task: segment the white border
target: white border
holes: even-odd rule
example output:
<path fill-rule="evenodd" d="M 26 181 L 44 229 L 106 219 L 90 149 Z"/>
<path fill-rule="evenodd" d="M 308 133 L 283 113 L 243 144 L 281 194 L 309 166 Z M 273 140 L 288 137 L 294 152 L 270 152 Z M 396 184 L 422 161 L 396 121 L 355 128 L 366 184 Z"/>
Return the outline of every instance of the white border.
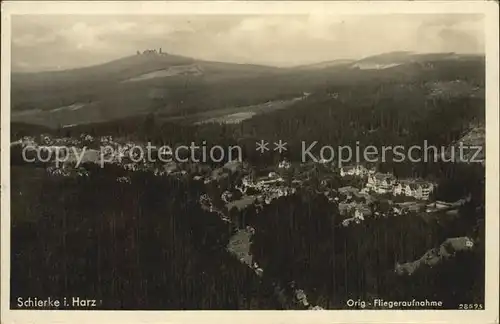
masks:
<path fill-rule="evenodd" d="M 499 185 L 499 96 L 498 71 L 499 55 L 498 51 L 499 29 L 498 6 L 497 2 L 461 1 L 432 1 L 412 2 L 396 1 L 358 2 L 274 1 L 270 2 L 254 1 L 186 1 L 164 2 L 84 1 L 80 2 L 58 1 L 2 2 L 2 24 L 1 85 L 2 89 L 1 104 L 1 245 L 1 322 L 6 324 L 31 322 L 42 323 L 190 323 L 218 323 L 223 322 L 256 323 L 387 323 L 498 323 L 499 285 L 498 277 L 499 271 L 499 207 L 498 203 Z M 485 15 L 486 47 L 486 153 L 486 276 L 485 311 L 386 311 L 382 310 L 346 311 L 337 310 L 327 311 L 29 311 L 9 309 L 10 247 L 10 90 L 10 16 L 16 14 L 123 14 L 132 15 L 155 14 L 296 14 L 330 13 L 339 14 L 446 13 L 477 13 Z"/>

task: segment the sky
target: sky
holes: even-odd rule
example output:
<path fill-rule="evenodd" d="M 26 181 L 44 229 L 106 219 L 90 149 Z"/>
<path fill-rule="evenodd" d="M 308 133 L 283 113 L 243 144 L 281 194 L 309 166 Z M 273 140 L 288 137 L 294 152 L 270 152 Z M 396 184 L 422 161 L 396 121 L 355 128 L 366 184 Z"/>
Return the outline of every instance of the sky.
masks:
<path fill-rule="evenodd" d="M 357 59 L 382 53 L 396 51 L 431 52 L 484 53 L 484 22 L 481 15 L 447 14 L 422 15 L 414 14 L 345 16 L 344 15 L 255 15 L 251 16 L 233 15 L 164 16 L 160 15 L 149 16 L 59 15 L 25 15 L 12 17 L 11 61 L 13 71 L 30 71 L 58 70 L 93 65 L 135 54 L 139 50 L 161 47 L 163 51 L 173 54 L 214 61 L 282 66 L 293 66 L 342 59 Z"/>

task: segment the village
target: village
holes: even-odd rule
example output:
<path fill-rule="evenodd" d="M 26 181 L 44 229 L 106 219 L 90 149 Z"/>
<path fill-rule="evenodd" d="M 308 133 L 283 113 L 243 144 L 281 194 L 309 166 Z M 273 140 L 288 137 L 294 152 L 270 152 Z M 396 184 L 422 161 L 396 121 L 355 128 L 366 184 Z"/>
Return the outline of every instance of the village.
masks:
<path fill-rule="evenodd" d="M 138 163 L 130 158 L 135 156 L 131 149 L 138 146 L 145 148 L 145 144 L 113 139 L 111 136 L 94 137 L 85 133 L 78 138 L 65 137 L 57 138 L 45 134 L 37 138 L 25 136 L 11 143 L 11 147 L 19 146 L 23 148 L 28 147 L 33 150 L 40 146 L 60 153 L 59 147 L 72 146 L 73 150 L 61 164 L 47 166 L 47 172 L 55 176 L 88 176 L 88 172 L 80 165 L 76 165 L 76 155 L 81 154 L 81 162 L 99 164 L 103 167 L 103 162 L 119 166 L 128 171 L 142 171 L 151 172 L 156 176 L 189 176 L 206 184 L 221 182 L 232 173 L 237 172 L 243 174 L 240 180 L 221 191 L 220 200 L 225 204 L 228 211 L 234 208 L 240 211 L 252 205 L 260 209 L 281 197 L 292 195 L 302 188 L 310 186 L 311 177 L 308 172 L 314 166 L 308 165 L 296 165 L 285 159 L 270 168 L 266 175 L 252 176 L 242 162 L 230 161 L 220 168 L 212 169 L 203 165 L 191 165 L 173 162 L 163 163 L 153 163 L 143 159 Z M 335 205 L 345 218 L 342 223 L 345 227 L 352 223 L 359 223 L 369 217 L 373 218 L 423 213 L 444 212 L 450 214 L 456 213 L 459 207 L 468 201 L 467 197 L 455 202 L 438 201 L 433 198 L 437 184 L 423 179 L 397 179 L 392 173 L 381 173 L 372 168 L 368 168 L 360 164 L 337 168 L 323 163 L 318 163 L 326 171 L 319 180 L 316 192 L 324 195 L 331 204 Z M 334 187 L 328 182 L 331 177 L 337 177 L 339 181 Z M 118 182 L 129 182 L 126 177 L 121 177 Z M 283 176 L 293 171 L 293 176 Z M 103 147 L 107 148 L 101 153 Z"/>
<path fill-rule="evenodd" d="M 403 215 L 411 213 L 429 213 L 444 212 L 448 214 L 456 214 L 459 207 L 471 199 L 469 196 L 454 202 L 447 202 L 434 199 L 433 194 L 438 184 L 421 179 L 397 179 L 392 173 L 379 173 L 372 169 L 368 169 L 361 165 L 354 166 L 348 166 L 340 168 L 340 174 L 342 178 L 353 177 L 358 177 L 366 180 L 365 186 L 359 189 L 355 188 L 339 188 L 340 192 L 348 193 L 348 196 L 359 202 L 360 199 L 368 203 L 362 204 L 350 204 L 354 208 L 353 219 L 358 222 L 371 214 L 376 217 L 385 212 L 385 215 Z M 384 210 L 374 212 L 368 207 L 376 201 L 385 203 L 389 207 Z M 340 208 L 344 210 L 347 208 Z"/>
<path fill-rule="evenodd" d="M 333 168 L 329 170 L 330 174 L 323 174 L 324 178 L 320 180 L 316 192 L 325 196 L 331 204 L 335 206 L 345 218 L 342 223 L 344 227 L 354 222 L 358 224 L 369 216 L 373 218 L 443 212 L 451 215 L 457 213 L 459 207 L 468 201 L 471 197 L 466 197 L 454 202 L 439 201 L 433 198 L 433 193 L 438 184 L 420 179 L 398 179 L 390 173 L 379 173 L 372 169 L 368 169 L 361 165 L 341 167 L 340 170 Z M 306 175 L 308 166 L 294 175 L 291 181 L 283 179 L 282 173 L 293 167 L 289 161 L 284 160 L 279 162 L 274 171 L 259 177 L 243 176 L 240 183 L 236 184 L 232 190 L 224 190 L 220 198 L 226 205 L 227 211 L 234 207 L 241 211 L 251 205 L 258 207 L 271 203 L 276 199 L 294 194 L 303 188 L 310 186 L 310 177 Z M 340 176 L 340 186 L 332 187 L 328 181 L 330 176 Z M 359 178 L 363 180 L 361 187 L 352 186 L 348 178 Z M 216 179 L 209 179 L 207 183 Z"/>

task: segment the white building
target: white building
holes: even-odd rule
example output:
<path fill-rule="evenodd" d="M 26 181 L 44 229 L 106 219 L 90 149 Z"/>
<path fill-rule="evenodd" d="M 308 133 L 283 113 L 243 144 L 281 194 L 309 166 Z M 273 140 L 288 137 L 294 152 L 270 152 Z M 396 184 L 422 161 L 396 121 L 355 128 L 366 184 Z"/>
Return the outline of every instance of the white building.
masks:
<path fill-rule="evenodd" d="M 394 176 L 392 174 L 388 173 L 375 173 L 369 175 L 366 187 L 378 193 L 383 193 L 392 192 L 394 184 L 396 184 L 396 180 Z"/>
<path fill-rule="evenodd" d="M 348 176 L 363 176 L 374 173 L 372 172 L 374 171 L 368 169 L 361 165 L 358 165 L 354 166 L 347 166 L 341 167 L 340 172 L 341 177 Z"/>
<path fill-rule="evenodd" d="M 435 184 L 428 182 L 420 180 L 401 180 L 394 184 L 393 189 L 393 195 L 402 195 L 422 200 L 428 200 L 431 194 L 435 188 Z"/>

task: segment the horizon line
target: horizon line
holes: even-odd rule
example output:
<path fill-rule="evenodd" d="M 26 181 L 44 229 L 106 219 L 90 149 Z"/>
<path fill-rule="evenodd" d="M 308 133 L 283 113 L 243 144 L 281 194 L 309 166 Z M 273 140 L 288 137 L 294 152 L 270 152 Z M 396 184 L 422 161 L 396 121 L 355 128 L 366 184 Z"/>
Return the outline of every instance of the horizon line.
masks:
<path fill-rule="evenodd" d="M 328 60 L 309 63 L 289 65 L 290 66 L 279 66 L 270 64 L 250 63 L 240 62 L 222 61 L 210 60 L 178 54 L 172 54 L 167 52 L 146 53 L 138 51 L 139 53 L 129 55 L 116 58 L 99 63 L 75 67 L 71 67 L 60 69 L 45 69 L 28 71 L 30 70 L 13 70 L 11 61 L 11 74 L 25 74 L 48 73 L 71 71 L 101 66 L 112 63 L 117 61 L 142 55 L 165 55 L 190 59 L 201 62 L 226 64 L 241 65 L 272 68 L 284 70 L 289 69 L 304 68 L 339 61 L 351 61 L 346 64 L 362 61 L 368 59 L 390 54 L 422 55 L 454 55 L 469 56 L 486 57 L 485 53 L 481 53 L 475 52 L 471 53 L 445 52 L 422 52 L 401 50 L 382 52 L 373 55 L 365 56 L 358 58 L 339 58 Z"/>

